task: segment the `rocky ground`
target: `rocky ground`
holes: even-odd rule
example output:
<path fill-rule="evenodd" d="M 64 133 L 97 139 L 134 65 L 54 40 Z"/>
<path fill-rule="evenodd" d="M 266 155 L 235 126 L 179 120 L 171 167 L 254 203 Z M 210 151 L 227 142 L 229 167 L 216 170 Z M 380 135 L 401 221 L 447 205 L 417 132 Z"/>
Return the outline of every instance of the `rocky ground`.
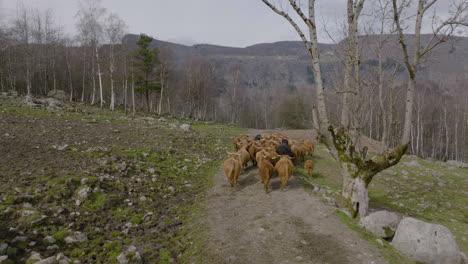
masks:
<path fill-rule="evenodd" d="M 191 228 L 192 217 L 197 213 L 198 201 L 212 181 L 211 176 L 217 168 L 230 140 L 229 136 L 242 132 L 237 129 L 227 126 L 164 117 L 138 116 L 134 119 L 124 115 L 82 105 L 42 102 L 26 105 L 17 98 L 3 95 L 0 100 L 0 253 L 3 263 L 33 263 L 40 258 L 52 263 L 116 263 L 133 259 L 137 264 L 141 258 L 147 263 L 182 262 L 192 243 Z"/>
<path fill-rule="evenodd" d="M 42 99 L 26 105 L 19 97 L 0 94 L 0 263 L 47 263 L 323 263 L 414 263 L 401 255 L 386 241 L 369 233 L 335 207 L 340 201 L 341 178 L 337 164 L 322 146 L 317 146 L 312 158 L 316 164 L 314 175 L 307 177 L 300 162 L 287 190 L 280 193 L 276 176 L 272 181 L 273 192 L 264 194 L 255 168 L 249 169 L 241 176 L 239 188 L 233 189 L 227 185 L 219 166 L 232 146 L 231 136 L 246 132 L 231 126 L 165 117 L 139 115 L 134 118 L 124 115 L 121 110 L 113 112 L 83 105 L 66 103 L 53 99 Z M 461 251 L 467 252 L 468 225 L 467 169 L 452 163 L 444 163 L 405 156 L 398 165 L 376 176 L 370 186 L 371 211 L 384 209 L 448 227 L 455 236 Z M 280 131 L 292 138 L 313 138 L 311 131 L 304 130 Z M 249 131 L 253 135 L 261 131 Z"/>

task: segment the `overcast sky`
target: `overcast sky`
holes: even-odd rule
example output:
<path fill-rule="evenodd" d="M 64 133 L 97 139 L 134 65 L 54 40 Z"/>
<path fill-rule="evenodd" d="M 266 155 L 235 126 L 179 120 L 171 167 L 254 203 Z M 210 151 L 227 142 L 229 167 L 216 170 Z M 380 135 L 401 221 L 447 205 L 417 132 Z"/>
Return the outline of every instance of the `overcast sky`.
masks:
<path fill-rule="evenodd" d="M 117 14 L 126 21 L 129 33 L 146 33 L 158 39 L 190 45 L 200 43 L 205 43 L 229 46 L 244 47 L 253 44 L 286 40 L 299 40 L 297 34 L 286 20 L 274 13 L 259 0 L 102 0 L 102 6 L 109 11 Z M 79 0 L 4 0 L 0 0 L 2 10 L 1 15 L 4 20 L 12 19 L 16 14 L 15 9 L 19 1 L 23 2 L 27 5 L 42 9 L 51 8 L 54 12 L 57 20 L 63 27 L 65 31 L 71 34 L 75 34 L 75 15 L 79 6 Z M 320 24 L 326 24 L 329 31 L 336 35 L 339 23 L 343 21 L 344 11 L 346 7 L 345 0 L 317 0 L 317 19 Z M 452 0 L 439 0 L 438 10 L 443 15 Z M 323 26 L 320 26 L 319 42 L 330 42 L 323 30 Z M 282 0 L 271 0 L 278 3 Z M 427 31 L 430 27 L 426 26 Z"/>

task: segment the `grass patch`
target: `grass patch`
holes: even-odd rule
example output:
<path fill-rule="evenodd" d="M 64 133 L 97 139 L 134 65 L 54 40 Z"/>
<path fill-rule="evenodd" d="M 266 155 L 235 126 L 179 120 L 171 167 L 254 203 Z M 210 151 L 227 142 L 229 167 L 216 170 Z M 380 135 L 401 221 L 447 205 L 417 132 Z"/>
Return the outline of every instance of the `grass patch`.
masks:
<path fill-rule="evenodd" d="M 434 161 L 421 159 L 410 155 L 405 155 L 397 165 L 376 175 L 369 186 L 370 208 L 378 210 L 387 210 L 397 212 L 403 215 L 417 218 L 432 223 L 444 225 L 452 232 L 462 252 L 468 252 L 468 214 L 466 207 L 468 200 L 466 193 L 468 182 L 466 178 L 467 169 L 454 168 Z M 338 192 L 338 195 L 329 195 L 339 199 L 342 182 L 342 177 L 338 164 L 325 149 L 324 145 L 317 145 L 312 159 L 315 163 L 314 174 L 312 178 L 308 178 L 301 164 L 298 164 L 297 174 L 309 183 L 318 184 L 323 188 Z"/>

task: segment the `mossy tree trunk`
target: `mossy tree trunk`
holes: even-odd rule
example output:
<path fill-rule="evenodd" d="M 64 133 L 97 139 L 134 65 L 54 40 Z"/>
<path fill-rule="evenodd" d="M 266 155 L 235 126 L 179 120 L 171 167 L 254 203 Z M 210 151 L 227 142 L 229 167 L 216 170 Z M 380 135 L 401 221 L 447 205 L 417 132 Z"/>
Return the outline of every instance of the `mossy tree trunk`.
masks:
<path fill-rule="evenodd" d="M 399 145 L 389 152 L 373 156 L 374 157 L 368 159 L 366 156 L 367 152 L 366 146 L 361 150 L 357 150 L 351 139 L 349 131 L 343 128 L 335 129 L 330 125 L 328 131 L 330 133 L 333 145 L 326 144 L 336 156 L 336 158 L 340 163 L 342 170 L 343 182 L 342 195 L 350 212 L 353 217 L 362 217 L 367 214 L 369 201 L 368 192 L 368 187 L 374 176 L 381 171 L 397 164 L 406 151 L 408 145 Z"/>

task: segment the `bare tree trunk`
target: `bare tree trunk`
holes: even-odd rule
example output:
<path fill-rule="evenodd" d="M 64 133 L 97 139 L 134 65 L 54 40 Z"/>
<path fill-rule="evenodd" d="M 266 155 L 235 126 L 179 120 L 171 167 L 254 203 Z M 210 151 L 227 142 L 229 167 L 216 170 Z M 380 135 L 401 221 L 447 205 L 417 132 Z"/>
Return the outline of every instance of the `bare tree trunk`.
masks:
<path fill-rule="evenodd" d="M 459 105 L 457 104 L 456 108 L 455 125 L 455 134 L 454 138 L 455 142 L 455 160 L 459 160 L 458 145 L 458 128 L 459 116 L 458 118 L 459 112 Z"/>
<path fill-rule="evenodd" d="M 158 115 L 161 115 L 162 111 L 163 96 L 164 92 L 165 82 L 165 69 L 164 62 L 161 66 L 160 80 L 161 84 L 160 96 L 159 100 L 158 109 Z"/>
<path fill-rule="evenodd" d="M 111 111 L 114 111 L 115 109 L 115 96 L 113 72 L 114 72 L 114 65 L 113 58 L 111 58 L 111 60 L 109 68 L 111 92 L 111 98 L 110 107 Z"/>
<path fill-rule="evenodd" d="M 31 67 L 30 63 L 30 59 L 28 57 L 26 60 L 26 80 L 27 90 L 26 101 L 28 102 L 32 101 L 32 89 L 31 78 L 30 67 Z"/>
<path fill-rule="evenodd" d="M 313 104 L 312 111 L 313 125 L 315 130 L 318 131 L 320 131 L 319 120 L 318 121 L 316 106 L 314 105 Z"/>
<path fill-rule="evenodd" d="M 414 154 L 419 155 L 420 153 L 420 144 L 419 146 L 420 138 L 420 113 L 421 107 L 420 102 L 418 102 L 416 120 L 416 153 Z"/>
<path fill-rule="evenodd" d="M 128 81 L 127 77 L 125 77 L 124 84 L 124 114 L 127 115 L 128 96 Z"/>
<path fill-rule="evenodd" d="M 66 59 L 67 61 L 67 66 L 69 78 L 69 82 L 70 96 L 70 101 L 73 101 L 73 92 L 74 94 L 73 88 L 72 73 L 71 68 L 71 64 L 69 59 L 67 55 Z"/>
<path fill-rule="evenodd" d="M 100 66 L 99 57 L 99 53 L 97 45 L 96 46 L 96 58 L 97 68 L 98 72 L 97 72 L 99 80 L 100 96 L 100 107 L 102 110 L 104 102 L 103 95 L 103 94 L 102 75 Z"/>
<path fill-rule="evenodd" d="M 136 113 L 135 100 L 135 93 L 134 78 L 134 74 L 133 69 L 131 74 L 132 86 L 132 115 L 134 119 Z"/>
<path fill-rule="evenodd" d="M 170 96 L 167 96 L 167 109 L 168 113 L 171 113 Z"/>
<path fill-rule="evenodd" d="M 448 153 L 449 145 L 449 133 L 447 121 L 447 107 L 445 103 L 444 108 L 444 119 L 445 137 L 445 159 L 448 159 L 449 157 L 449 151 Z"/>
<path fill-rule="evenodd" d="M 96 88 L 95 71 L 95 67 L 94 60 L 93 58 L 91 73 L 92 71 L 92 87 L 93 85 L 92 98 L 91 105 L 94 105 L 95 104 Z"/>
<path fill-rule="evenodd" d="M 387 140 L 387 121 L 388 123 L 387 116 L 387 112 L 385 108 L 383 95 L 384 83 L 383 63 L 382 54 L 382 46 L 379 46 L 378 54 L 378 66 L 379 86 L 378 84 L 379 90 L 379 101 L 380 109 L 382 116 L 382 124 L 383 128 L 382 129 L 381 142 L 380 149 L 380 153 L 382 153 L 385 151 Z"/>
<path fill-rule="evenodd" d="M 85 83 L 86 75 L 86 54 L 84 54 L 83 59 L 83 66 L 82 83 L 82 89 L 81 98 L 81 102 L 84 102 L 85 98 L 85 93 L 86 87 Z"/>

